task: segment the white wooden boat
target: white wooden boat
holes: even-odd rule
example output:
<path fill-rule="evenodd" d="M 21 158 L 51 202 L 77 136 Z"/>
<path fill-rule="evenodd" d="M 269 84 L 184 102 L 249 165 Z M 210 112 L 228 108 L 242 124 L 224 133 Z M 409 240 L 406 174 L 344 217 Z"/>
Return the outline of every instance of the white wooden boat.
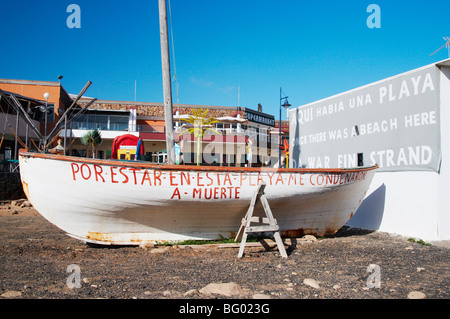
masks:
<path fill-rule="evenodd" d="M 354 215 L 364 197 L 378 166 L 352 169 L 279 169 L 156 165 L 144 162 L 89 159 L 69 156 L 28 152 L 21 149 L 19 156 L 22 183 L 26 196 L 41 215 L 72 237 L 88 242 L 100 244 L 137 245 L 153 242 L 173 242 L 191 239 L 197 240 L 235 237 L 253 194 L 260 183 L 266 183 L 265 194 L 280 228 L 282 236 L 296 237 L 305 234 L 322 235 L 335 233 Z M 260 205 L 255 208 L 255 214 L 264 213 Z"/>

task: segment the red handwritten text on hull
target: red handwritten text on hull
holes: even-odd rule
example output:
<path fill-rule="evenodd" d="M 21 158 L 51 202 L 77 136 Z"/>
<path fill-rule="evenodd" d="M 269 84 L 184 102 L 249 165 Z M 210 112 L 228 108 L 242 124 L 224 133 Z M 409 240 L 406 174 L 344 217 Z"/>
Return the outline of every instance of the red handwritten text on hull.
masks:
<path fill-rule="evenodd" d="M 204 172 L 170 171 L 140 168 L 94 165 L 88 164 L 70 163 L 73 181 L 89 181 L 101 184 L 131 184 L 140 187 L 155 187 L 159 186 L 174 187 L 171 198 L 180 199 L 186 196 L 195 199 L 204 199 L 208 200 L 221 199 L 239 199 L 242 187 L 253 187 L 265 183 L 269 186 L 305 186 L 322 187 L 346 184 L 364 180 L 368 172 L 325 173 L 279 172 L 236 172 L 232 173 L 222 172 Z M 179 187 L 184 187 L 182 192 Z M 185 192 L 188 186 L 189 192 Z"/>

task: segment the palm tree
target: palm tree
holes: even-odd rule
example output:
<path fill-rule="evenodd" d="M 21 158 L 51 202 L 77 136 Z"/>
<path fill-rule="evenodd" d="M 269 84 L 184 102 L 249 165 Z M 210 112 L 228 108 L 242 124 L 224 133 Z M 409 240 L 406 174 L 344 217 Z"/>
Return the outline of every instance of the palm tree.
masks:
<path fill-rule="evenodd" d="M 93 129 L 95 130 L 90 131 L 84 135 L 81 139 L 82 144 L 91 146 L 92 152 L 92 158 L 96 157 L 95 156 L 95 147 L 101 144 L 102 143 L 102 139 L 100 131 L 97 129 Z"/>
<path fill-rule="evenodd" d="M 186 133 L 193 134 L 196 139 L 197 137 L 197 166 L 201 165 L 200 164 L 201 141 L 204 136 L 207 132 L 211 132 L 220 135 L 220 133 L 213 129 L 213 124 L 220 122 L 212 117 L 207 118 L 208 108 L 204 111 L 201 109 L 194 109 L 193 114 L 187 119 L 181 119 L 186 122 L 187 122 L 193 126 L 184 130 L 180 135 L 182 135 Z"/>

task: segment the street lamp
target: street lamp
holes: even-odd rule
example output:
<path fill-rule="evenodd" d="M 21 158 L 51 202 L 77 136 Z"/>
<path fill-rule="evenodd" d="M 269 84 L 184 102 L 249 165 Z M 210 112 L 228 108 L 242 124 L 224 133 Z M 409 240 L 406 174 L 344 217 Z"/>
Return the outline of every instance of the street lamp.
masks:
<path fill-rule="evenodd" d="M 283 96 L 282 88 L 280 86 L 280 111 L 279 130 L 279 168 L 281 168 L 281 155 L 282 137 L 282 133 L 281 129 L 282 121 L 282 108 L 283 106 L 286 110 L 291 106 L 288 101 L 288 96 Z M 283 99 L 285 101 L 282 103 Z"/>
<path fill-rule="evenodd" d="M 51 95 L 47 92 L 45 93 L 44 94 L 44 98 L 46 99 L 45 112 L 45 133 L 44 146 L 44 150 L 45 152 L 45 147 L 47 143 L 47 123 L 48 105 L 48 100 L 50 96 Z M 42 109 L 41 110 L 42 112 Z"/>

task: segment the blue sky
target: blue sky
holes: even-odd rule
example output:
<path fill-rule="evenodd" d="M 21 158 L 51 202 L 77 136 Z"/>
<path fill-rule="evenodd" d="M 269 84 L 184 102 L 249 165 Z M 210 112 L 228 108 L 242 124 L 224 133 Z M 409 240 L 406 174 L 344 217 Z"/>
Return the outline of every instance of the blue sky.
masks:
<path fill-rule="evenodd" d="M 334 1 L 270 0 L 170 0 L 177 76 L 179 87 L 178 97 L 173 85 L 173 98 L 184 104 L 240 106 L 256 109 L 260 102 L 264 112 L 279 116 L 279 92 L 281 86 L 293 107 L 308 103 L 441 60 L 448 58 L 448 50 L 444 48 L 430 58 L 433 52 L 445 43 L 442 37 L 450 35 L 449 0 L 412 1 L 398 0 L 352 0 Z M 59 74 L 63 75 L 62 83 L 69 93 L 77 94 L 90 79 L 93 83 L 85 95 L 101 99 L 134 101 L 135 80 L 137 84 L 136 100 L 144 102 L 163 102 L 158 7 L 158 0 L 106 1 L 102 0 L 14 1 L 0 0 L 0 28 L 2 35 L 2 48 L 0 52 L 0 78 L 56 81 Z M 66 22 L 70 14 L 66 10 L 71 3 L 79 5 L 81 12 L 81 28 L 69 29 Z M 371 3 L 380 6 L 381 28 L 367 27 L 367 8 Z"/>

